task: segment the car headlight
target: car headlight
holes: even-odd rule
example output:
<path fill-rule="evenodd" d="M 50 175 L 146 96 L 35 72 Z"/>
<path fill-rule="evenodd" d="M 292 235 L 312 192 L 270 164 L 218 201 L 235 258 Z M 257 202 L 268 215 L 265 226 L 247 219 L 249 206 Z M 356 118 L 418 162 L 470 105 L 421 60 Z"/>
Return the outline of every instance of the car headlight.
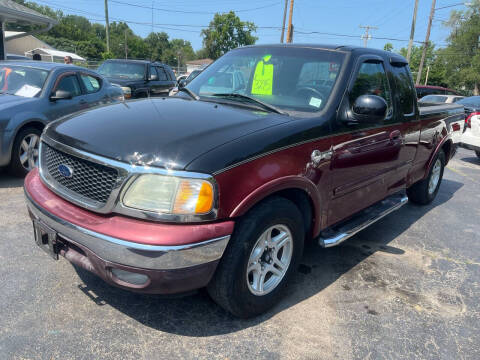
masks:
<path fill-rule="evenodd" d="M 131 98 L 132 94 L 131 93 L 131 88 L 129 87 L 124 87 L 122 86 L 121 88 L 124 94 L 124 98 L 126 99 Z"/>
<path fill-rule="evenodd" d="M 149 174 L 145 174 L 140 176 L 130 185 L 122 199 L 123 205 L 127 207 L 164 214 L 195 215 L 207 214 L 213 209 L 214 203 L 214 185 L 209 181 L 201 179 L 191 179 L 165 175 Z"/>

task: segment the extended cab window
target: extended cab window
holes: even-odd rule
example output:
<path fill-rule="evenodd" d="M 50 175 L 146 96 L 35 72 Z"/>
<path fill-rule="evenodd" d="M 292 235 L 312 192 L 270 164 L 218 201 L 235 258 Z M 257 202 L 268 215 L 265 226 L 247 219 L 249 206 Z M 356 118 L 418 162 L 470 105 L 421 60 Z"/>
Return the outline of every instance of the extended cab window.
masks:
<path fill-rule="evenodd" d="M 99 91 L 101 86 L 100 84 L 100 80 L 97 78 L 93 76 L 85 74 L 81 74 L 80 77 L 83 83 L 88 94 L 97 92 Z"/>
<path fill-rule="evenodd" d="M 396 89 L 397 99 L 400 111 L 404 114 L 413 114 L 414 110 L 413 84 L 407 66 L 400 66 L 402 67 L 393 66 L 392 71 L 394 76 Z"/>
<path fill-rule="evenodd" d="M 392 110 L 392 101 L 390 88 L 386 74 L 382 63 L 378 62 L 371 62 L 367 61 L 361 65 L 349 96 L 350 104 L 353 104 L 358 97 L 362 95 L 375 95 L 384 98 L 388 106 L 387 114 L 391 114 Z"/>
<path fill-rule="evenodd" d="M 167 81 L 168 79 L 166 74 L 163 68 L 157 67 L 155 67 L 158 76 L 158 80 L 163 81 Z"/>
<path fill-rule="evenodd" d="M 80 85 L 78 81 L 77 76 L 72 74 L 73 75 L 69 75 L 62 77 L 56 89 L 57 90 L 62 90 L 71 93 L 72 97 L 73 97 L 81 95 L 81 90 Z"/>

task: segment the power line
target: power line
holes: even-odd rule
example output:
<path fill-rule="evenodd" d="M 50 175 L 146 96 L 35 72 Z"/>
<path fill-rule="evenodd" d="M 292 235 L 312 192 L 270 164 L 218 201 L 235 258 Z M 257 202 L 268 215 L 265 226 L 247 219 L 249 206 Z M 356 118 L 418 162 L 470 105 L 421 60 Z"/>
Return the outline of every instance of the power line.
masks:
<path fill-rule="evenodd" d="M 369 33 L 370 28 L 375 30 L 379 28 L 378 27 L 372 26 L 366 25 L 368 26 L 358 26 L 361 28 L 365 29 L 365 34 L 361 37 L 364 41 L 364 47 L 367 47 L 368 39 L 369 41 L 372 37 Z"/>

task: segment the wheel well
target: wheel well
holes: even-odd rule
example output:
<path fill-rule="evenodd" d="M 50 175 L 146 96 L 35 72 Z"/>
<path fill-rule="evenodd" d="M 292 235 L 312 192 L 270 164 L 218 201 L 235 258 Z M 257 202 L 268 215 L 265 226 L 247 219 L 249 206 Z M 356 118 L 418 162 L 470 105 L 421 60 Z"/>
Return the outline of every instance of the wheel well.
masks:
<path fill-rule="evenodd" d="M 446 162 L 445 166 L 449 161 L 452 148 L 452 143 L 454 143 L 450 140 L 447 140 L 442 146 L 442 151 L 443 149 L 445 156 Z"/>
<path fill-rule="evenodd" d="M 299 209 L 302 215 L 304 222 L 304 227 L 305 231 L 306 239 L 310 239 L 312 236 L 314 216 L 314 209 L 313 204 L 308 194 L 304 190 L 292 188 L 293 189 L 288 189 L 282 190 L 269 196 L 278 196 L 283 197 L 293 202 Z"/>
<path fill-rule="evenodd" d="M 29 127 L 33 127 L 39 130 L 39 131 L 43 131 L 43 130 L 45 126 L 42 122 L 38 121 L 32 121 L 22 125 L 17 131 L 17 134 L 24 129 Z"/>

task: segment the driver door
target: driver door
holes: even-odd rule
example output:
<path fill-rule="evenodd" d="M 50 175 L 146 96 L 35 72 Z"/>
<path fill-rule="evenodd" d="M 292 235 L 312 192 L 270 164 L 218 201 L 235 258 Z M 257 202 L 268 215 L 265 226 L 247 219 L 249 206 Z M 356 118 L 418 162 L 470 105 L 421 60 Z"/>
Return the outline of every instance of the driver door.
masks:
<path fill-rule="evenodd" d="M 47 113 L 47 118 L 51 121 L 61 117 L 81 110 L 86 107 L 86 101 L 84 98 L 80 84 L 76 72 L 67 72 L 59 75 L 55 82 L 51 94 L 53 94 L 58 90 L 62 90 L 70 92 L 73 98 L 69 99 L 65 99 L 54 101 L 49 100 L 49 107 Z"/>
<path fill-rule="evenodd" d="M 393 104 L 391 86 L 383 59 L 379 57 L 371 58 L 361 57 L 357 63 L 356 74 L 350 84 L 342 105 L 343 111 L 352 111 L 353 104 L 360 95 L 374 95 L 382 97 L 387 103 L 387 114 L 383 122 L 361 123 L 349 123 L 339 119 L 334 124 L 333 152 L 331 166 L 331 175 L 330 202 L 328 220 L 328 225 L 332 225 L 377 202 L 386 197 L 388 192 L 387 179 L 396 168 L 398 164 L 400 150 L 403 144 L 400 124 L 396 123 Z"/>

